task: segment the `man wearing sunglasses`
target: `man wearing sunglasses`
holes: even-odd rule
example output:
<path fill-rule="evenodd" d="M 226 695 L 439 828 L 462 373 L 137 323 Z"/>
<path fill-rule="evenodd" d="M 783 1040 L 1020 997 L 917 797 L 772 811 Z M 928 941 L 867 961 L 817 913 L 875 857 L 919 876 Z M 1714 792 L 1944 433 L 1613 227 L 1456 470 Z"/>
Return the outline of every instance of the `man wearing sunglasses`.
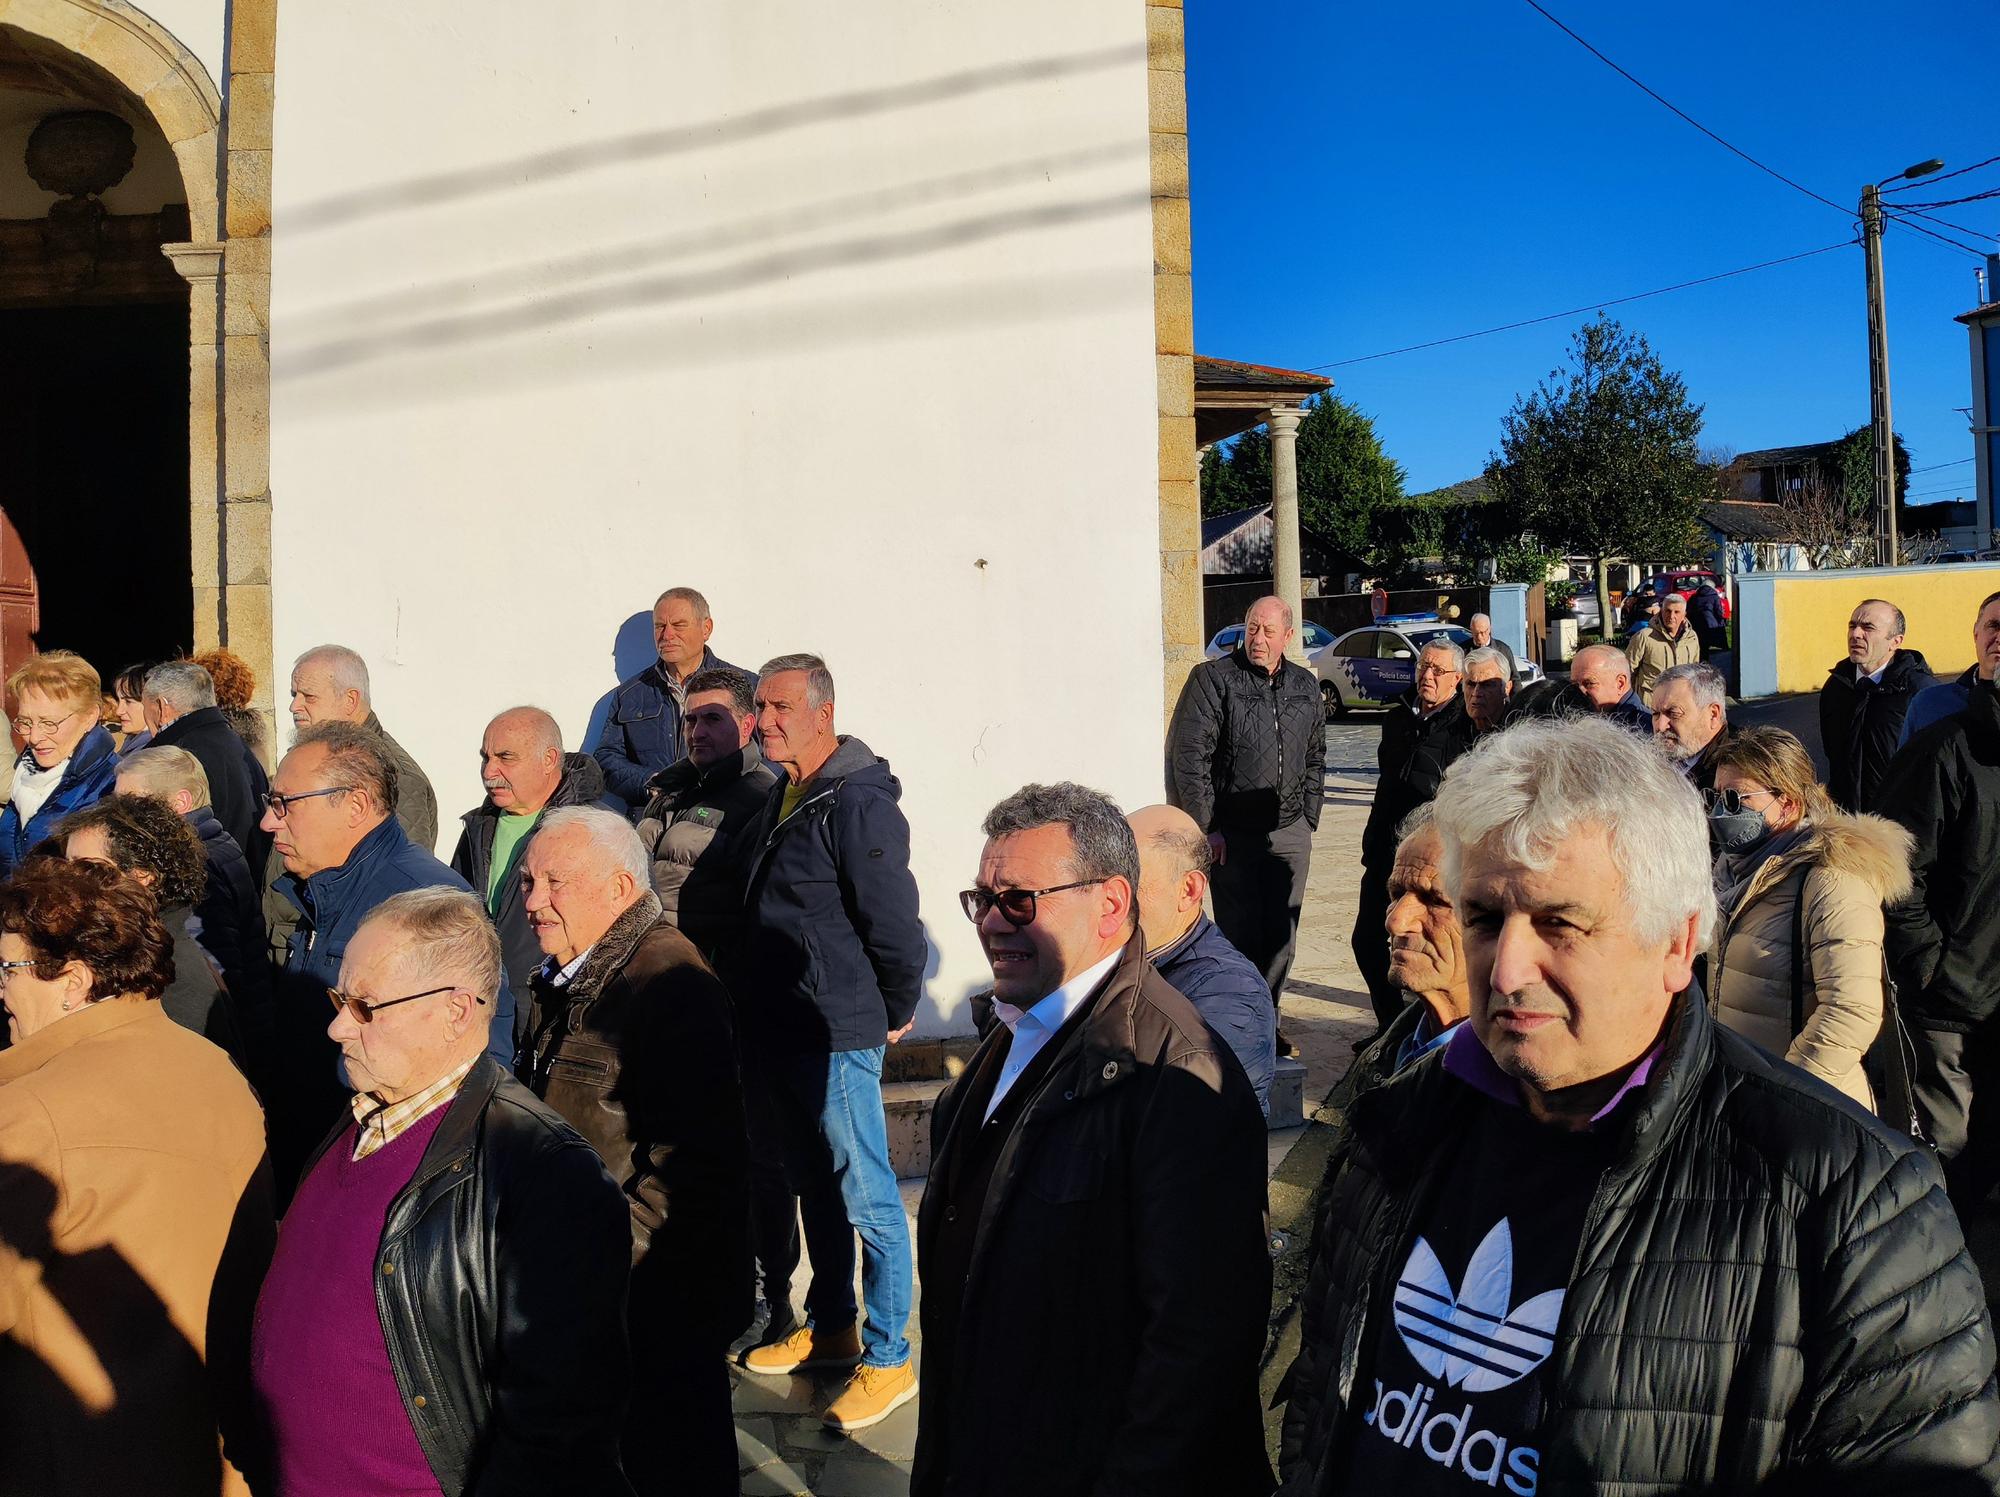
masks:
<path fill-rule="evenodd" d="M 631 1242 L 625 1198 L 588 1144 L 487 1052 L 503 972 L 499 940 L 479 899 L 442 887 L 401 893 L 381 902 L 351 934 L 334 989 L 319 995 L 317 1017 L 341 1052 L 354 1090 L 324 1136 L 286 1217 L 258 1305 L 250 1362 L 277 1467 L 269 1490 L 290 1493 L 524 1492 L 629 1497 L 617 1443 L 628 1390 L 624 1306 Z"/>
<path fill-rule="evenodd" d="M 267 1102 L 271 1119 L 274 1172 L 281 1194 L 291 1186 L 305 1155 L 338 1111 L 343 1093 L 336 1051 L 326 1034 L 321 1011 L 325 992 L 336 985 L 347 945 L 369 913 L 390 896 L 426 886 L 470 890 L 462 878 L 409 838 L 395 817 L 400 785 L 397 765 L 377 734 L 357 724 L 329 722 L 306 728 L 277 767 L 261 824 L 285 870 L 272 886 L 297 921 L 286 941 L 274 1015 L 277 1070 L 286 1082 Z M 502 976 L 489 1040 L 498 1061 L 512 1067 L 514 997 Z"/>
<path fill-rule="evenodd" d="M 911 1497 L 953 1492 L 1145 1492 L 1151 1497 L 1209 1497 L 1270 1491 L 1255 1384 L 1272 1283 L 1265 1235 L 1264 1123 L 1241 1065 L 1188 1001 L 1149 965 L 1134 912 L 1140 860 L 1130 825 L 1104 794 L 1068 783 L 1027 786 L 989 812 L 975 885 L 960 896 L 993 970 L 996 1025 L 933 1112 L 933 1163 L 919 1215 L 924 1355 Z"/>

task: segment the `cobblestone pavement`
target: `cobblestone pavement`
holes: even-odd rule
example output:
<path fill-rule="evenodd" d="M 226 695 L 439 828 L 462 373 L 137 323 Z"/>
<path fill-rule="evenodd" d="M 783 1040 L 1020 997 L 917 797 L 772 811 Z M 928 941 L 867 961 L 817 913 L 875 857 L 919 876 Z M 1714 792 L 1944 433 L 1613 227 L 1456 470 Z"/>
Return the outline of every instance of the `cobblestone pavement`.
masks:
<path fill-rule="evenodd" d="M 1367 717 L 1328 726 L 1326 798 L 1317 834 L 1297 957 L 1281 1010 L 1281 1023 L 1308 1067 L 1305 1110 L 1309 1116 L 1353 1058 L 1352 1041 L 1372 1029 L 1372 1019 L 1348 945 L 1354 914 L 1359 839 L 1373 792 L 1378 725 Z M 730 1368 L 745 1497 L 905 1497 L 919 1406 L 913 1401 L 876 1426 L 847 1437 L 827 1432 L 818 1416 L 842 1385 L 846 1373 L 766 1378 Z M 1305 1131 L 1303 1127 L 1270 1133 L 1269 1168 L 1274 1170 Z M 900 1183 L 914 1238 L 914 1217 L 924 1181 L 915 1178 Z M 809 1262 L 795 1279 L 801 1291 L 810 1278 Z M 915 1314 L 908 1330 L 914 1347 L 919 1341 Z"/>

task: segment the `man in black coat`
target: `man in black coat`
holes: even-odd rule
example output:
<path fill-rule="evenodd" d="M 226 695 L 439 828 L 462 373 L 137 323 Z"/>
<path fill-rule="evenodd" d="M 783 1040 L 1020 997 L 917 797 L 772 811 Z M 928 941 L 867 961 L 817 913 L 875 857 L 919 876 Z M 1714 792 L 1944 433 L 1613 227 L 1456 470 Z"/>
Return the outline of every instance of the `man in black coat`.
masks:
<path fill-rule="evenodd" d="M 1403 1011 L 1403 994 L 1390 978 L 1389 946 L 1384 924 L 1388 909 L 1388 879 L 1395 855 L 1398 829 L 1408 815 L 1435 795 L 1446 770 L 1472 743 L 1477 733 L 1459 692 L 1465 657 L 1456 645 L 1440 639 L 1425 647 L 1418 659 L 1416 684 L 1384 721 L 1378 746 L 1378 780 L 1361 843 L 1362 873 L 1351 945 L 1359 970 L 1367 984 L 1379 1031 Z"/>
<path fill-rule="evenodd" d="M 271 838 L 259 828 L 269 784 L 264 768 L 217 707 L 212 678 L 204 667 L 186 660 L 168 662 L 152 669 L 145 680 L 143 706 L 154 733 L 148 747 L 180 747 L 198 759 L 207 778 L 211 808 L 252 868 L 263 868 L 270 852 Z"/>
<path fill-rule="evenodd" d="M 924 1357 L 911 1497 L 1074 1497 L 1104 1493 L 1210 1497 L 1268 1492 L 1255 1374 L 1269 1311 L 1271 1269 L 1265 1234 L 1263 1121 L 1240 1064 L 1189 1003 L 1148 965 L 1133 913 L 1139 870 L 1134 838 L 1118 808 L 1099 792 L 1061 783 L 1027 786 L 990 811 L 976 883 L 961 897 L 994 972 L 996 1026 L 934 1110 L 932 1166 L 919 1216 Z"/>
<path fill-rule="evenodd" d="M 1167 736 L 1168 802 L 1188 813 L 1208 835 L 1214 859 L 1211 888 L 1216 921 L 1231 943 L 1264 972 L 1276 1006 L 1293 961 L 1315 830 L 1322 810 L 1325 742 L 1324 706 L 1313 672 L 1285 658 L 1296 629 L 1292 611 L 1273 595 L 1256 601 L 1245 615 L 1243 643 L 1225 658 L 1195 666 L 1182 690 Z M 1281 1032 L 1280 1053 L 1293 1053 Z"/>
<path fill-rule="evenodd" d="M 1985 1293 L 1929 1155 L 1826 1088 L 1714 1023 L 1690 972 L 1716 921 L 1704 811 L 1679 774 L 1608 723 L 1526 722 L 1485 742 L 1456 769 L 1434 803 L 1448 885 L 1464 929 L 1472 1016 L 1443 1048 L 1355 1100 L 1330 1155 L 1280 1444 L 1283 1497 L 1369 1492 L 1990 1492 L 2000 1471 L 2000 1410 Z"/>
<path fill-rule="evenodd" d="M 1919 1112 L 1945 1166 L 1961 1215 L 1975 1216 L 2000 1178 L 2000 938 L 2000 694 L 1990 681 L 1972 687 L 1964 710 L 1921 731 L 1896 754 L 1876 794 L 1877 811 L 1909 830 L 1915 842 L 1910 861 L 1915 886 L 1908 899 L 1886 910 L 1886 952 L 1916 1049 L 1914 1083 Z M 2000 664 L 2000 630 L 1989 635 L 1982 665 Z"/>
<path fill-rule="evenodd" d="M 486 727 L 481 743 L 481 776 L 488 798 L 462 818 L 463 830 L 449 865 L 482 899 L 501 936 L 509 988 L 523 995 L 545 954 L 525 910 L 517 873 L 529 845 L 538 833 L 544 810 L 604 803 L 605 789 L 601 770 L 590 755 L 564 753 L 559 725 L 546 710 L 519 706 L 498 714 Z M 520 1004 L 515 1019 L 517 1043 L 525 1034 L 527 1014 Z"/>
<path fill-rule="evenodd" d="M 1818 706 L 1822 747 L 1829 765 L 1827 788 L 1836 803 L 1849 812 L 1873 811 L 1875 793 L 1901 738 L 1904 720 L 1917 693 L 1937 683 L 1922 653 L 1902 647 L 1907 625 L 1902 610 L 1885 600 L 1869 599 L 1856 606 L 1847 627 L 1847 658 L 1832 668 L 1820 692 Z"/>
<path fill-rule="evenodd" d="M 641 1497 L 734 1497 L 738 1489 L 735 1433 L 725 1351 L 752 1315 L 752 1287 L 745 1125 L 729 997 L 692 944 L 663 918 L 636 833 L 618 812 L 594 806 L 551 811 L 520 865 L 528 910 L 546 960 L 532 980 L 528 1034 L 516 1066 L 521 1080 L 589 1140 L 618 1180 L 631 1207 L 634 1261 L 627 1312 L 634 1363 L 631 1414 L 624 1437 L 625 1472 Z"/>

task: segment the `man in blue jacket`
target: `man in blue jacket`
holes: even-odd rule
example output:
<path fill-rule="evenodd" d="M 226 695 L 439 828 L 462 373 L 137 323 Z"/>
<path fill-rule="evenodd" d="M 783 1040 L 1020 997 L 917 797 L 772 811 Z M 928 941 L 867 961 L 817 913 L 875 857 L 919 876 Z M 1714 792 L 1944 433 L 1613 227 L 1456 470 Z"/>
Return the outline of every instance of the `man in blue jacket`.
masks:
<path fill-rule="evenodd" d="M 273 888 L 300 913 L 279 974 L 274 1030 L 281 1089 L 268 1102 L 274 1171 L 281 1193 L 288 1193 L 301 1166 L 350 1095 L 338 1068 L 339 1050 L 326 1030 L 335 1016 L 326 994 L 336 986 L 346 946 L 370 911 L 396 893 L 436 886 L 470 890 L 465 881 L 426 850 L 413 844 L 396 819 L 398 767 L 378 735 L 356 724 L 328 721 L 303 730 L 273 776 L 262 824 L 285 868 Z M 502 977 L 488 1045 L 504 1068 L 512 1066 L 514 996 Z"/>
<path fill-rule="evenodd" d="M 908 1032 L 921 992 L 927 956 L 897 779 L 865 743 L 834 732 L 834 683 L 822 659 L 790 654 L 767 663 L 759 674 L 756 702 L 765 758 L 781 772 L 751 842 L 744 920 L 722 963 L 724 979 L 740 1008 L 746 1078 L 764 1092 L 780 1127 L 785 1176 L 797 1190 L 813 1269 L 805 1327 L 748 1353 L 744 1366 L 771 1377 L 815 1367 L 859 1367 L 822 1418 L 840 1432 L 868 1427 L 917 1395 L 905 1326 L 912 1306 L 913 1270 L 908 1225 L 889 1158 L 880 1082 L 886 1047 Z M 857 1334 L 853 1265 L 855 1233 L 861 1238 L 866 1327 Z M 779 1253 L 784 1245 L 758 1241 L 760 1260 Z M 765 1168 L 752 1187 L 767 1194 L 773 1186 Z M 773 1303 L 774 1325 L 787 1308 Z"/>
<path fill-rule="evenodd" d="M 692 587 L 674 587 L 661 594 L 652 612 L 654 640 L 659 659 L 619 687 L 594 752 L 610 793 L 625 805 L 629 817 L 635 818 L 649 800 L 648 779 L 686 756 L 683 714 L 686 682 L 699 671 L 723 669 L 747 676 L 751 673 L 720 660 L 708 646 L 714 625 L 707 599 Z"/>
<path fill-rule="evenodd" d="M 1212 853 L 1205 833 L 1188 813 L 1166 804 L 1133 811 L 1127 818 L 1136 842 L 1141 866 L 1137 903 L 1147 957 L 1168 983 L 1185 997 L 1241 1063 L 1266 1116 L 1276 1060 L 1276 1015 L 1263 974 L 1202 911 Z"/>
<path fill-rule="evenodd" d="M 1982 602 L 1974 627 L 1975 664 L 1951 681 L 1926 687 L 1915 695 L 1904 718 L 1897 745 L 1899 749 L 1925 728 L 1966 710 L 1976 686 L 1993 681 L 2000 664 L 2000 593 L 1993 593 Z"/>

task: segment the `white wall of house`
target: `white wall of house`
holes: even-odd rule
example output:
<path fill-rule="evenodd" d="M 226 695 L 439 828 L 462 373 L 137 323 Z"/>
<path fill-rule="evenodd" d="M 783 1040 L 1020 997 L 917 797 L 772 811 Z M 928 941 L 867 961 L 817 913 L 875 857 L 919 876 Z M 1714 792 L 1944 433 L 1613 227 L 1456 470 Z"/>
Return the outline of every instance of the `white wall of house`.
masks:
<path fill-rule="evenodd" d="M 546 705 L 576 746 L 617 676 L 650 658 L 640 618 L 665 586 L 695 585 L 712 600 L 718 653 L 747 667 L 786 650 L 822 652 L 839 683 L 838 724 L 887 756 L 901 778 L 935 968 L 919 1032 L 968 1029 L 964 1000 L 987 972 L 953 895 L 973 879 L 984 809 L 1029 779 L 1077 778 L 1135 805 L 1161 794 L 1161 646 L 1156 397 L 1144 6 L 1052 0 L 852 0 L 837 6 L 681 0 L 552 8 L 541 0 L 351 0 L 280 7 L 274 153 L 271 464 L 275 638 L 281 663 L 322 639 L 350 643 L 372 662 L 381 717 L 430 772 L 450 816 L 479 802 L 474 753 L 487 717 L 518 701 Z"/>

